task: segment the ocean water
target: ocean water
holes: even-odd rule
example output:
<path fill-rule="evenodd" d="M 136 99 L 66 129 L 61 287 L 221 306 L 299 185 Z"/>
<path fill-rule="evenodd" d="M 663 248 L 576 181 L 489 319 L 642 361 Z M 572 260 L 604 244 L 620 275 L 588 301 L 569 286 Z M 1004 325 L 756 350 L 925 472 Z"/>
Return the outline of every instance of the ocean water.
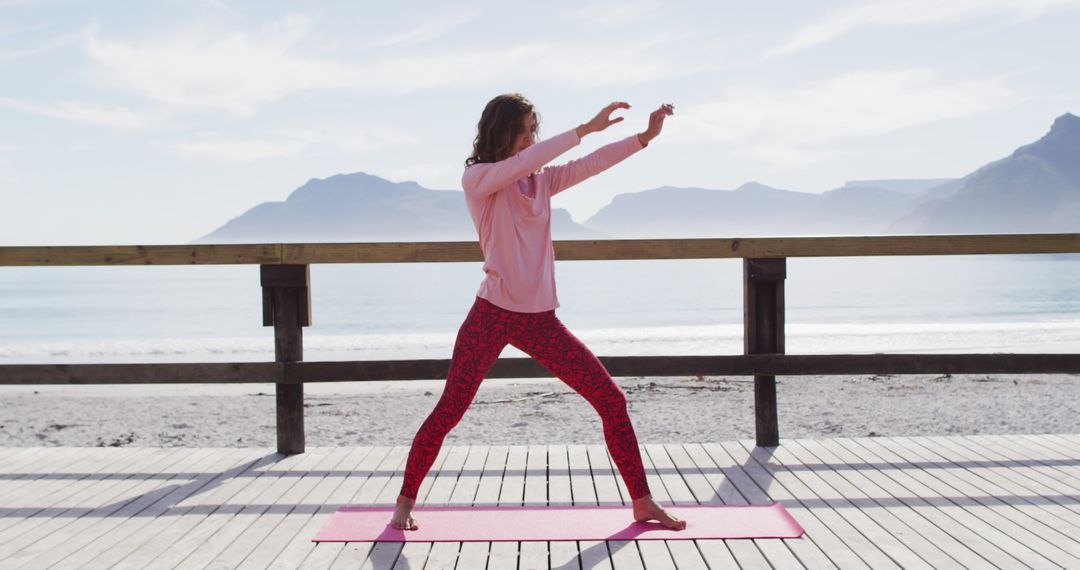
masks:
<path fill-rule="evenodd" d="M 789 259 L 786 289 L 788 354 L 942 352 L 1080 352 L 1080 256 L 1040 255 Z M 138 267 L 56 267 L 0 268 L 0 363 L 191 362 L 258 361 L 273 360 L 273 330 L 262 325 L 258 266 L 142 266 Z M 561 319 L 599 355 L 741 354 L 742 350 L 742 260 L 658 260 L 654 261 L 571 261 L 556 264 Z M 472 303 L 482 276 L 480 263 L 315 265 L 311 268 L 313 325 L 304 330 L 305 360 L 353 360 L 450 357 L 456 331 Z M 503 355 L 521 355 L 510 346 Z"/>

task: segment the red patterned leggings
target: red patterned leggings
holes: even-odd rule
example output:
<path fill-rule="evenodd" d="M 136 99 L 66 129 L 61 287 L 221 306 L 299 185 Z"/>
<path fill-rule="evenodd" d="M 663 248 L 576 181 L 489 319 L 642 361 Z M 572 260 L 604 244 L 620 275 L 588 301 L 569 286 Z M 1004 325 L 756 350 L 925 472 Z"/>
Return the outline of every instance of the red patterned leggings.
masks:
<path fill-rule="evenodd" d="M 473 399 L 479 386 L 505 346 L 510 344 L 539 361 L 543 366 L 585 398 L 597 411 L 601 418 L 607 447 L 633 500 L 650 494 L 637 441 L 628 413 L 625 395 L 593 353 L 560 322 L 554 310 L 540 313 L 520 313 L 506 310 L 478 297 L 458 333 L 444 390 L 434 409 L 418 430 L 407 460 L 401 494 L 415 500 L 422 481 L 439 453 L 446 434 L 459 423 Z"/>

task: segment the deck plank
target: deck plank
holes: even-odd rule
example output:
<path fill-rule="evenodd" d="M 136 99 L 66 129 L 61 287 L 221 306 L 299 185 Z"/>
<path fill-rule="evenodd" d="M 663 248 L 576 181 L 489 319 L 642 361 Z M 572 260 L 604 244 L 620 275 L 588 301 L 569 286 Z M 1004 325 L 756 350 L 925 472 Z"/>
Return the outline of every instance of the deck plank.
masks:
<path fill-rule="evenodd" d="M 411 446 L 395 446 L 389 455 L 398 458 L 391 468 L 389 463 L 365 484 L 348 503 L 352 504 L 394 506 L 403 486 L 404 472 Z M 371 543 L 367 558 L 359 564 L 360 568 L 382 569 L 416 565 L 413 558 L 418 559 L 421 568 L 430 552 L 431 543 L 381 543 Z M 348 558 L 354 550 L 348 548 L 349 543 L 320 543 L 312 556 L 305 560 L 303 567 L 324 568 L 329 565 L 322 562 L 331 560 L 331 553 L 337 552 L 332 561 L 332 568 L 355 568 L 359 559 Z M 434 478 L 426 475 L 417 492 L 417 505 L 424 504 L 434 484 Z M 443 445 L 432 464 L 429 473 L 437 473 L 449 455 L 450 448 Z M 418 517 L 418 524 L 425 522 Z M 404 548 L 411 544 L 409 551 Z M 361 553 L 364 549 L 355 551 Z"/>
<path fill-rule="evenodd" d="M 990 511 L 985 507 L 974 503 L 938 479 L 937 474 L 928 472 L 922 463 L 913 463 L 908 459 L 896 453 L 891 446 L 880 442 L 886 438 L 875 437 L 873 438 L 854 438 L 843 441 L 847 445 L 863 447 L 876 455 L 892 467 L 887 472 L 919 496 L 926 498 L 938 506 L 941 511 L 953 518 L 964 527 L 987 539 L 999 548 L 1029 567 L 1046 567 L 1054 564 L 1047 558 L 1001 529 L 985 520 Z"/>
<path fill-rule="evenodd" d="M 851 563 L 851 567 L 861 567 L 861 561 L 826 527 L 820 523 L 812 511 L 806 508 L 781 484 L 774 480 L 772 474 L 756 461 L 745 454 L 745 449 L 733 445 L 730 450 L 719 444 L 696 444 L 688 447 L 692 456 L 701 456 L 695 460 L 699 465 L 712 466 L 709 470 L 717 469 L 722 480 L 716 494 L 729 504 L 769 504 L 775 501 L 780 502 L 802 525 L 806 531 L 802 538 L 783 541 L 793 554 L 800 548 L 824 548 L 816 546 L 819 541 L 838 547 L 834 553 L 842 562 Z M 769 563 L 759 545 L 764 540 L 730 540 L 725 542 L 733 557 L 745 567 L 758 567 Z M 826 556 L 826 561 L 821 567 L 836 567 L 834 560 Z"/>
<path fill-rule="evenodd" d="M 253 469 L 270 464 L 278 457 L 271 449 L 227 449 L 223 458 L 203 475 L 212 477 L 206 485 L 194 492 L 179 498 L 169 509 L 165 518 L 173 519 L 173 524 L 168 526 L 161 536 L 152 536 L 148 547 L 153 553 L 158 567 L 171 567 L 181 562 L 202 545 L 208 536 L 212 535 L 219 524 L 223 524 L 233 514 L 215 513 L 235 495 L 243 490 L 246 484 L 255 476 Z M 95 547 L 100 548 L 104 544 L 99 544 Z"/>
<path fill-rule="evenodd" d="M 363 448 L 329 448 L 330 452 L 325 454 L 320 462 L 316 464 L 311 472 L 304 474 L 302 479 L 281 498 L 283 518 L 263 539 L 256 549 L 241 563 L 240 568 L 267 568 L 281 555 L 291 539 L 301 533 L 316 512 L 324 508 L 325 498 L 337 484 L 341 483 L 352 468 L 367 450 Z M 310 541 L 317 529 L 305 534 Z"/>
<path fill-rule="evenodd" d="M 699 443 L 682 445 L 674 444 L 667 446 L 674 462 L 684 474 L 688 484 L 699 504 L 749 504 L 734 485 L 730 483 Z M 704 560 L 710 568 L 731 568 L 739 566 L 728 545 L 728 541 L 721 539 L 699 539 L 694 541 Z"/>
<path fill-rule="evenodd" d="M 1038 435 L 1030 434 L 1014 434 L 1014 435 L 1001 436 L 1014 441 L 1023 439 L 1033 444 L 1054 449 L 1063 455 L 1074 458 L 1080 457 L 1080 443 L 1075 435 L 1071 436 L 1062 434 L 1042 434 Z M 1080 467 L 1075 465 L 1072 467 Z"/>
<path fill-rule="evenodd" d="M 805 487 L 812 499 L 824 507 L 818 512 L 827 513 L 846 523 L 845 527 L 855 531 L 848 536 L 857 542 L 868 541 L 888 557 L 892 563 L 904 568 L 930 568 L 929 564 L 907 545 L 900 540 L 877 520 L 870 516 L 874 509 L 858 508 L 843 493 L 836 490 L 815 471 L 806 469 L 804 465 L 788 446 L 779 446 L 770 455 L 770 459 L 782 466 Z"/>
<path fill-rule="evenodd" d="M 462 543 L 452 542 L 420 543 L 410 541 L 402 548 L 402 555 L 398 561 L 397 568 L 424 568 L 430 570 L 452 570 L 456 566 Z M 463 446 L 444 447 L 447 451 L 445 460 L 436 472 L 434 469 L 428 477 L 436 476 L 423 502 L 423 506 L 444 506 L 450 504 L 450 500 L 459 475 L 463 469 L 468 453 L 467 447 Z M 427 558 L 425 563 L 419 553 L 426 553 Z"/>
<path fill-rule="evenodd" d="M 629 506 L 629 498 L 624 496 L 618 484 L 617 468 L 613 463 L 605 444 L 587 444 L 586 450 L 590 470 L 595 483 L 597 505 L 614 506 Z M 577 545 L 580 553 L 580 562 L 582 567 L 603 570 L 613 570 L 610 547 L 608 541 L 597 540 L 578 541 Z"/>
<path fill-rule="evenodd" d="M 475 504 L 479 483 L 489 449 L 485 444 L 475 446 L 468 446 L 468 454 L 463 465 L 463 471 L 459 476 L 450 498 L 451 502 L 455 504 Z"/>
<path fill-rule="evenodd" d="M 340 506 L 355 504 L 354 500 L 371 478 L 383 471 L 396 468 L 402 459 L 399 448 L 381 446 L 369 449 L 368 453 L 350 459 L 343 464 L 345 475 L 343 479 L 327 481 L 316 489 L 317 494 L 308 500 L 321 505 L 312 517 L 308 519 L 302 531 L 275 558 L 270 567 L 275 569 L 294 568 L 315 563 L 330 564 L 331 568 L 355 567 L 367 558 L 374 545 L 369 542 L 348 543 L 338 548 L 321 549 L 318 556 L 312 554 L 323 544 L 312 542 L 312 538 Z M 334 560 L 327 562 L 332 555 Z"/>
<path fill-rule="evenodd" d="M 911 442 L 926 449 L 941 449 L 965 467 L 967 472 L 985 482 L 982 488 L 993 494 L 1010 498 L 1004 500 L 1021 512 L 1051 527 L 1055 531 L 1049 535 L 1080 545 L 1080 517 L 1071 507 L 1077 507 L 1063 500 L 1066 496 L 1025 476 L 1023 466 L 1014 465 L 1013 469 L 1002 469 L 997 461 L 961 443 L 955 438 L 910 438 Z M 1023 459 L 1018 457 L 1012 461 L 1023 463 Z"/>
<path fill-rule="evenodd" d="M 484 463 L 487 455 L 488 446 L 468 446 L 469 452 L 451 497 L 451 503 L 463 505 L 474 505 L 476 493 Z M 462 544 L 456 567 L 462 570 L 487 567 L 491 549 L 492 542 L 467 542 Z M 545 472 L 541 469 L 539 479 L 542 484 Z M 526 477 L 526 488 L 529 489 L 529 473 Z M 540 488 L 541 493 L 545 489 Z"/>
<path fill-rule="evenodd" d="M 406 450 L 396 447 L 377 447 L 361 460 L 341 484 L 332 490 L 326 501 L 309 523 L 307 535 L 293 540 L 272 563 L 271 568 L 326 567 L 333 565 L 340 567 L 356 567 L 365 562 L 373 549 L 374 543 L 314 543 L 310 538 L 327 522 L 340 506 L 355 504 L 370 504 L 389 482 L 391 473 L 400 468 L 406 458 Z"/>
<path fill-rule="evenodd" d="M 698 499 L 687 484 L 686 476 L 677 466 L 664 445 L 660 444 L 644 444 L 644 448 L 652 464 L 657 470 L 668 494 L 670 505 L 698 505 Z M 680 569 L 686 568 L 699 569 L 707 568 L 707 564 L 697 546 L 693 540 L 676 540 L 667 542 L 668 549 L 673 562 Z"/>
<path fill-rule="evenodd" d="M 65 460 L 59 465 L 46 460 L 42 467 L 32 466 L 27 469 L 31 478 L 14 484 L 15 490 L 0 503 L 4 509 L 4 517 L 0 519 L 0 558 L 16 550 L 13 540 L 40 525 L 49 523 L 55 516 L 72 509 L 89 505 L 96 507 L 108 503 L 102 501 L 120 495 L 128 484 L 123 481 L 135 475 L 138 469 L 156 464 L 171 453 L 158 449 L 149 454 L 138 454 L 130 449 L 122 452 L 104 454 L 95 461 L 92 455 L 80 455 L 74 463 L 70 461 L 75 455 L 62 452 Z M 179 452 L 170 455 L 179 462 L 185 454 Z"/>
<path fill-rule="evenodd" d="M 187 567 L 205 567 L 220 555 L 228 553 L 235 540 L 245 532 L 265 509 L 265 505 L 271 502 L 289 486 L 296 482 L 294 478 L 283 477 L 293 465 L 306 459 L 301 455 L 287 456 L 267 449 L 263 458 L 231 480 L 235 483 L 234 492 L 226 498 L 219 496 L 213 511 L 215 531 L 206 537 L 182 562 Z"/>
<path fill-rule="evenodd" d="M 999 471 L 1015 478 L 1023 477 L 1031 488 L 1043 490 L 1045 498 L 1069 510 L 1074 514 L 1080 514 L 1080 478 L 1073 480 L 1055 469 L 1056 464 L 1064 462 L 1080 462 L 1080 459 L 1061 455 L 1045 448 L 1029 447 L 1023 442 L 1012 443 L 1013 439 L 994 439 L 999 436 L 988 436 L 984 438 L 958 438 L 957 445 L 963 445 L 996 461 L 1001 461 Z M 1001 448 L 1008 448 L 1008 453 L 1003 452 Z"/>
<path fill-rule="evenodd" d="M 656 569 L 675 568 L 675 562 L 669 549 L 664 541 L 652 540 L 637 540 L 636 543 L 645 566 L 650 569 Z M 662 475 L 653 462 L 645 447 L 639 445 L 643 464 L 649 486 L 650 494 L 657 503 L 663 505 L 669 505 L 673 502 L 663 481 Z"/>
<path fill-rule="evenodd" d="M 433 468 L 426 477 L 432 479 L 432 483 L 423 503 L 424 506 L 445 506 L 453 503 L 452 496 L 465 465 L 469 452 L 468 446 L 445 446 L 446 452 L 445 459 L 437 469 Z"/>
<path fill-rule="evenodd" d="M 92 562 L 95 556 L 148 518 L 132 522 L 129 518 L 137 516 L 145 509 L 166 498 L 179 485 L 174 482 L 181 478 L 180 472 L 203 461 L 212 451 L 207 449 L 185 454 L 181 450 L 177 453 L 146 453 L 142 462 L 137 454 L 132 463 L 118 468 L 116 475 L 104 474 L 107 478 L 84 487 L 73 485 L 74 493 L 65 496 L 72 506 L 13 540 L 5 540 L 4 548 L 25 546 L 15 555 L 1 554 L 6 562 L 14 566 L 29 564 L 41 567 L 41 562 L 55 563 L 77 550 L 79 563 Z M 149 476 L 139 475 L 143 469 Z M 165 471 L 167 475 L 156 475 Z"/>
<path fill-rule="evenodd" d="M 272 512 L 281 505 L 287 504 L 287 499 L 282 499 L 292 493 L 303 493 L 308 484 L 304 480 L 304 474 L 315 470 L 317 465 L 329 454 L 329 448 L 311 448 L 294 461 L 283 461 L 273 467 L 277 480 L 262 494 L 254 499 L 253 503 L 245 506 L 234 518 L 234 520 L 245 518 L 251 519 L 243 530 L 208 565 L 217 568 L 235 568 L 243 562 L 282 519 L 288 508 L 282 508 L 279 513 Z"/>
<path fill-rule="evenodd" d="M 867 446 L 851 440 L 830 440 L 822 444 L 838 454 L 848 454 L 866 466 L 864 474 L 876 484 L 887 490 L 943 532 L 994 566 L 1000 568 L 1026 568 L 1030 567 L 999 544 L 993 535 L 988 536 L 982 529 L 971 527 L 972 515 L 919 481 L 910 470 L 889 463 L 890 457 L 888 453 L 883 454 Z M 966 556 L 958 552 L 957 556 Z"/>
<path fill-rule="evenodd" d="M 591 444 L 585 446 L 588 461 L 594 484 L 598 505 L 631 505 L 629 494 L 624 494 L 625 486 L 621 488 L 618 483 L 621 478 L 605 444 Z"/>
<path fill-rule="evenodd" d="M 93 484 L 100 492 L 105 488 L 115 485 L 123 485 L 120 481 L 126 477 L 117 474 L 104 479 L 101 474 L 111 474 L 120 469 L 127 468 L 130 473 L 132 460 L 147 462 L 155 460 L 131 449 L 116 449 L 99 456 L 87 452 L 77 453 L 73 450 L 65 449 L 58 453 L 60 459 L 56 461 L 46 455 L 40 463 L 27 466 L 19 478 L 4 486 L 5 493 L 0 498 L 0 503 L 4 508 L 0 521 L 0 540 L 5 540 L 13 534 L 7 529 L 16 524 L 25 524 L 29 516 L 57 504 L 65 504 L 65 500 Z M 171 452 L 165 450 L 153 450 L 158 458 Z"/>
<path fill-rule="evenodd" d="M 548 505 L 572 505 L 572 499 L 569 464 L 566 446 L 553 444 L 547 446 L 548 476 L 549 480 L 548 497 Z M 521 569 L 547 569 L 551 567 L 549 560 L 550 552 L 548 543 L 544 541 L 521 541 L 519 542 L 499 542 L 493 543 L 491 548 L 492 554 L 499 550 L 501 559 L 509 561 L 514 560 L 510 555 L 510 545 L 512 545 Z"/>
<path fill-rule="evenodd" d="M 498 506 L 501 491 L 502 476 L 505 471 L 510 449 L 506 446 L 497 445 L 489 447 L 484 461 L 476 494 L 473 504 L 479 506 Z M 511 541 L 489 542 L 489 557 L 488 566 L 494 568 L 512 568 L 517 566 L 520 547 L 522 568 L 526 568 L 526 563 L 535 564 L 540 557 L 539 553 L 531 553 L 526 557 L 527 552 L 522 543 Z M 547 551 L 544 545 L 542 556 L 544 569 L 547 564 Z"/>
<path fill-rule="evenodd" d="M 595 506 L 597 502 L 596 488 L 593 480 L 587 446 L 579 444 L 566 445 L 567 464 L 574 506 Z M 566 569 L 581 567 L 581 553 L 579 541 L 548 541 L 547 545 L 549 556 L 549 563 L 551 568 Z M 602 546 L 606 552 L 606 545 Z M 595 546 L 593 552 L 597 552 Z"/>
<path fill-rule="evenodd" d="M 1080 436 L 1072 434 L 786 439 L 779 448 L 756 448 L 752 442 L 642 444 L 640 450 L 654 498 L 662 504 L 761 504 L 780 500 L 807 530 L 800 539 L 415 543 L 313 543 L 310 539 L 339 507 L 348 504 L 394 505 L 409 447 L 310 448 L 306 454 L 284 457 L 268 449 L 10 448 L 10 461 L 0 465 L 0 567 L 112 568 L 420 568 L 439 569 L 505 568 L 692 569 L 724 567 L 765 568 L 965 567 L 969 568 L 1080 567 Z M 604 444 L 579 445 L 444 446 L 421 487 L 421 505 L 630 505 L 626 487 Z"/>
<path fill-rule="evenodd" d="M 300 566 L 304 568 L 390 568 L 398 564 L 400 560 L 413 562 L 412 558 L 419 558 L 422 565 L 430 547 L 430 543 L 415 543 L 407 550 L 403 549 L 407 543 L 363 543 L 366 547 L 355 548 L 355 543 L 324 543 L 316 543 L 311 553 Z M 345 502 L 350 505 L 394 506 L 400 493 L 404 478 L 404 470 L 410 450 L 409 446 L 394 446 L 370 476 L 353 493 Z M 449 449 L 444 445 L 433 461 L 428 474 L 417 490 L 417 505 L 422 505 L 434 482 L 432 474 L 437 472 L 448 455 Z M 418 524 L 423 524 L 422 517 L 417 516 Z"/>
<path fill-rule="evenodd" d="M 525 473 L 524 503 L 528 505 L 537 506 L 548 504 L 547 478 L 547 455 L 548 449 L 546 445 L 530 444 L 527 448 L 527 455 Z"/>
<path fill-rule="evenodd" d="M 927 540 L 956 563 L 968 568 L 1008 567 L 1015 565 L 1017 561 L 994 548 L 992 544 L 959 524 L 941 512 L 930 502 L 917 496 L 895 480 L 877 469 L 872 463 L 881 460 L 869 455 L 860 455 L 830 440 L 805 439 L 797 442 L 824 462 L 845 467 L 838 473 L 855 486 L 872 494 L 876 500 L 914 531 Z M 941 566 L 950 565 L 942 561 Z"/>
<path fill-rule="evenodd" d="M 227 450 L 227 453 L 217 457 L 216 461 L 203 467 L 203 471 L 191 479 L 192 492 L 180 494 L 172 501 L 172 505 L 162 505 L 163 509 L 157 513 L 145 513 L 156 517 L 149 522 L 141 525 L 121 541 L 123 548 L 111 547 L 108 560 L 118 560 L 113 568 L 142 568 L 193 529 L 202 519 L 201 515 L 191 513 L 192 508 L 180 506 L 183 501 L 194 495 L 210 492 L 225 479 L 243 471 L 247 465 L 251 465 L 265 455 L 265 451 L 254 451 L 243 456 L 243 450 Z"/>
<path fill-rule="evenodd" d="M 958 544 L 953 545 L 959 559 L 952 557 L 942 547 L 942 542 L 948 542 L 949 537 L 925 521 L 911 516 L 907 509 L 886 491 L 848 466 L 845 462 L 812 440 L 787 440 L 783 446 L 801 460 L 805 466 L 820 476 L 825 482 L 899 540 L 931 567 L 938 568 L 960 564 L 970 567 L 993 567 Z"/>
<path fill-rule="evenodd" d="M 1039 493 L 1049 500 L 1076 513 L 1080 513 L 1080 505 L 1068 497 L 1080 493 L 1080 479 L 1073 484 L 1069 480 L 1056 477 L 1058 472 L 1048 470 L 1054 463 L 1064 461 L 1080 461 L 1080 459 L 1062 457 L 1043 449 L 1030 447 L 1021 442 L 1014 444 L 1010 440 L 1000 439 L 996 436 L 985 436 L 981 438 L 961 437 L 948 438 L 949 444 L 962 447 L 995 464 L 990 468 L 995 474 Z"/>
<path fill-rule="evenodd" d="M 527 445 L 513 445 L 508 448 L 505 468 L 503 473 L 499 496 L 499 504 L 505 506 L 521 506 L 524 500 L 525 488 L 525 477 L 528 449 Z"/>
<path fill-rule="evenodd" d="M 52 453 L 49 448 L 23 448 L 2 448 L 3 457 L 11 457 L 10 461 L 5 461 L 0 467 L 0 472 L 3 476 L 4 485 L 0 489 L 0 505 L 8 505 L 7 500 L 22 493 L 21 489 L 32 482 L 39 480 L 41 475 L 46 473 L 54 474 L 73 463 L 83 461 L 93 461 L 100 463 L 113 459 L 101 454 L 78 453 L 79 448 L 62 448 Z M 130 451 L 125 448 L 110 448 L 119 453 Z M 0 514 L 0 522 L 6 514 Z"/>
<path fill-rule="evenodd" d="M 987 511 L 983 518 L 992 524 L 1037 550 L 1039 554 L 1065 567 L 1080 567 L 1080 544 L 1071 542 L 1063 543 L 1050 542 L 1044 535 L 1054 536 L 1055 532 L 1051 527 L 1024 513 L 1010 503 L 1013 499 L 1007 496 L 1008 502 L 987 493 L 987 487 L 984 482 L 972 476 L 970 472 L 936 451 L 930 451 L 913 444 L 909 438 L 882 438 L 881 444 L 888 446 L 895 452 L 913 462 L 924 462 L 939 463 L 943 466 L 933 470 L 937 479 L 954 493 L 960 493 L 968 501 L 981 506 Z M 991 488 L 992 492 L 1002 493 L 1000 489 Z"/>
<path fill-rule="evenodd" d="M 551 444 L 547 446 L 547 475 L 548 481 L 547 490 L 549 506 L 566 506 L 574 504 L 571 488 L 567 446 Z"/>
<path fill-rule="evenodd" d="M 819 517 L 819 510 L 804 504 L 802 497 L 796 494 L 800 489 L 792 483 L 788 477 L 777 475 L 775 466 L 766 469 L 767 461 L 763 462 L 748 452 L 746 447 L 735 442 L 729 443 L 708 443 L 703 445 L 704 449 L 729 478 L 754 505 L 779 501 L 804 528 L 804 538 L 814 541 L 826 553 L 833 564 L 840 568 L 865 568 L 869 565 L 856 552 L 827 521 Z M 744 541 L 727 541 L 733 555 L 743 564 L 760 565 L 759 558 L 745 548 Z"/>
<path fill-rule="evenodd" d="M 995 441 L 1007 445 L 1010 451 L 1016 450 L 1016 452 L 1029 451 L 1034 456 L 1039 458 L 1040 467 L 1037 471 L 1073 488 L 1080 487 L 1080 450 L 1072 450 L 1067 447 L 1063 447 L 1053 438 L 1048 436 L 1042 437 L 1005 435 L 996 437 L 1001 438 Z"/>

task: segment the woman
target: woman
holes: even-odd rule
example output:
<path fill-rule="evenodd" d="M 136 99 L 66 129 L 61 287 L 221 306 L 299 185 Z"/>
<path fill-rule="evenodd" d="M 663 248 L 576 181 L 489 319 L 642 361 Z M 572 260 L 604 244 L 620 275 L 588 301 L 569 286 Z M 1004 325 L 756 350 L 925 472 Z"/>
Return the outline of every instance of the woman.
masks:
<path fill-rule="evenodd" d="M 478 233 L 485 260 L 485 277 L 473 306 L 458 333 L 443 394 L 415 436 L 406 465 L 404 481 L 390 525 L 395 529 L 416 530 L 419 522 L 411 515 L 421 482 L 437 456 L 446 434 L 459 422 L 472 401 L 479 386 L 507 343 L 531 356 L 584 397 L 601 415 L 606 443 L 633 500 L 633 517 L 639 521 L 657 520 L 669 528 L 683 530 L 686 522 L 667 514 L 651 497 L 633 427 L 627 412 L 626 397 L 594 354 L 554 316 L 558 305 L 554 276 L 554 256 L 550 228 L 550 199 L 554 195 L 602 171 L 643 148 L 660 133 L 665 119 L 673 113 L 672 105 L 663 105 L 651 114 L 647 129 L 561 166 L 543 166 L 579 143 L 583 137 L 622 121 L 622 117 L 610 118 L 615 110 L 631 108 L 627 102 L 612 102 L 586 123 L 550 139 L 535 144 L 539 119 L 531 103 L 518 93 L 495 97 L 485 108 L 479 122 L 472 155 L 465 161 L 466 169 L 462 179 L 466 201 Z"/>

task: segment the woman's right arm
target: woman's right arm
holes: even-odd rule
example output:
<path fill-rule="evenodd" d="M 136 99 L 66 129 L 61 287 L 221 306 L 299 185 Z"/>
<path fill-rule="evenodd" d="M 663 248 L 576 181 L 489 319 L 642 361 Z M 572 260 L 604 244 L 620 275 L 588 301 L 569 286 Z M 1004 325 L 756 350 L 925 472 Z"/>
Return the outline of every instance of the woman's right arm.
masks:
<path fill-rule="evenodd" d="M 506 187 L 511 183 L 530 174 L 579 143 L 586 134 L 602 131 L 611 125 L 622 121 L 623 117 L 611 118 L 611 114 L 618 109 L 627 109 L 631 107 L 627 102 L 616 101 L 605 107 L 589 121 L 557 136 L 535 144 L 511 157 L 495 163 L 479 163 L 468 167 L 463 175 L 462 184 L 467 196 L 471 198 L 480 198 Z"/>
<path fill-rule="evenodd" d="M 506 187 L 513 182 L 530 174 L 579 143 L 580 139 L 575 130 L 571 130 L 532 145 L 512 157 L 493 163 L 477 163 L 467 168 L 463 174 L 462 185 L 467 196 L 471 198 L 480 198 Z"/>

